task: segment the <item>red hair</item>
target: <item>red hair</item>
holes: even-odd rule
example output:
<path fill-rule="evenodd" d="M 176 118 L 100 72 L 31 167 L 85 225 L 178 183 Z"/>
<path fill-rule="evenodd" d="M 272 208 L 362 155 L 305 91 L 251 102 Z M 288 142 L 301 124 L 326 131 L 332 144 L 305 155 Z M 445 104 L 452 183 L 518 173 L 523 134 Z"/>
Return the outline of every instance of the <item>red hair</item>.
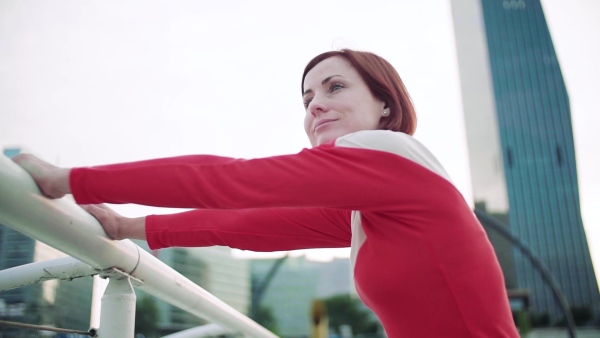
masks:
<path fill-rule="evenodd" d="M 341 49 L 343 50 L 326 52 L 316 56 L 306 65 L 302 78 L 302 93 L 304 93 L 304 79 L 309 71 L 322 61 L 331 57 L 338 56 L 342 57 L 351 63 L 363 79 L 374 96 L 385 103 L 390 110 L 390 114 L 387 118 L 382 118 L 378 129 L 397 131 L 405 133 L 410 135 L 414 134 L 416 127 L 416 113 L 411 99 L 399 75 L 392 65 L 384 59 L 370 52 L 358 51 L 347 49 Z"/>

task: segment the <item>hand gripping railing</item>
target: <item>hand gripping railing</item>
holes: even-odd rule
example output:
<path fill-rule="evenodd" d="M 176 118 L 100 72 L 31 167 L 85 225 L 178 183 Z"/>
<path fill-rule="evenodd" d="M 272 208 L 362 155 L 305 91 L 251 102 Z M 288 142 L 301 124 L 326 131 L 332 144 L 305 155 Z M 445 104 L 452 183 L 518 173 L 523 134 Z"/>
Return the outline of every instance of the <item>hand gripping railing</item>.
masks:
<path fill-rule="evenodd" d="M 212 295 L 129 240 L 115 241 L 108 238 L 95 218 L 68 199 L 53 200 L 43 197 L 31 177 L 21 168 L 5 156 L 0 156 L 0 223 L 51 246 L 87 264 L 98 271 L 121 271 L 125 277 L 126 283 L 118 286 L 116 282 L 112 292 L 110 284 L 124 278 L 115 278 L 108 275 L 111 281 L 104 297 L 110 300 L 106 293 L 113 292 L 117 295 L 124 290 L 131 289 L 131 283 L 152 295 L 193 314 L 235 332 L 239 332 L 252 337 L 277 337 L 272 333 Z M 109 324 L 102 309 L 99 337 L 109 337 L 103 334 L 103 328 Z M 130 314 L 120 315 L 107 312 L 112 319 L 131 318 Z M 130 323 L 128 331 L 132 330 L 134 324 Z M 133 337 L 133 331 L 126 335 Z M 118 306 L 112 307 L 118 311 Z M 130 281 L 130 277 L 137 282 Z"/>

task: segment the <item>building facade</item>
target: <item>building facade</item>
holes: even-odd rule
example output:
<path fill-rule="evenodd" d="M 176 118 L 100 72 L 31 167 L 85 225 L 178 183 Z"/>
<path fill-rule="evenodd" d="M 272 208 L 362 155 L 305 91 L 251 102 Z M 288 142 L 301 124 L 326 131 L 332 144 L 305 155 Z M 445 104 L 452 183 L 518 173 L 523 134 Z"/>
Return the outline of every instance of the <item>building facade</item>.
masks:
<path fill-rule="evenodd" d="M 215 246 L 217 247 L 193 248 L 167 248 L 151 252 L 159 259 L 236 310 L 244 314 L 249 314 L 251 295 L 250 264 L 248 260 L 240 259 L 234 257 L 230 248 Z M 158 312 L 157 334 L 164 335 L 206 324 L 207 322 L 186 311 L 155 298 Z M 136 290 L 138 301 L 146 297 L 154 298 L 140 290 Z M 147 243 L 143 241 L 135 241 L 137 245 L 149 251 Z"/>
<path fill-rule="evenodd" d="M 581 217 L 569 99 L 543 11 L 540 0 L 452 0 L 452 7 L 473 187 L 474 204 L 486 212 L 504 217 L 506 226 L 539 257 L 550 270 L 563 291 L 572 308 L 593 310 L 596 323 L 600 321 L 600 297 Z M 512 254 L 505 255 L 509 266 L 504 275 L 515 277 L 513 288 L 528 290 L 531 301 L 531 313 L 546 314 L 554 321 L 562 318 L 562 312 L 550 289 L 530 262 L 516 249 Z"/>
<path fill-rule="evenodd" d="M 333 296 L 346 295 L 358 298 L 350 268 L 349 258 L 338 258 L 325 262 L 308 260 L 305 256 L 291 257 L 290 255 L 272 276 L 260 300 L 260 307 L 272 313 L 276 328 L 275 333 L 282 337 L 311 337 L 312 318 L 311 313 L 312 305 L 315 300 L 322 300 Z M 259 283 L 264 283 L 279 259 L 256 259 L 251 262 L 252 279 Z M 369 318 L 378 323 L 377 317 L 359 301 L 361 310 L 368 314 Z"/>

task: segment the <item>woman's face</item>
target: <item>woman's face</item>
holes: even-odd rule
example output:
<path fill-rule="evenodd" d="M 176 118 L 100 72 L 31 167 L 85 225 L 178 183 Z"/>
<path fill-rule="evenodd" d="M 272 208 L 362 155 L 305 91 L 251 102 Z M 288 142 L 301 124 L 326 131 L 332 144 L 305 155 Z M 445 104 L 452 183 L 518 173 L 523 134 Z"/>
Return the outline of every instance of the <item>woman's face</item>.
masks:
<path fill-rule="evenodd" d="M 345 59 L 339 56 L 335 56 L 322 61 L 309 71 L 304 80 L 304 93 L 303 98 L 306 111 L 304 126 L 312 146 L 316 146 L 330 142 L 346 134 L 362 130 L 372 130 L 377 129 L 386 103 L 374 97 L 367 85 L 353 66 Z"/>

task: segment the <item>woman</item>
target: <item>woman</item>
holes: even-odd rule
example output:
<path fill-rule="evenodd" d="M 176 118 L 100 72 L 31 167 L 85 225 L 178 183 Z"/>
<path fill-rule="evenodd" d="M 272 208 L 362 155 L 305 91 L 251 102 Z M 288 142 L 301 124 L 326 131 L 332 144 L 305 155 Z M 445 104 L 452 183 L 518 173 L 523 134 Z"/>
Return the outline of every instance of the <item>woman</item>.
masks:
<path fill-rule="evenodd" d="M 15 160 L 29 171 L 45 194 L 55 199 L 71 192 L 78 204 L 111 203 L 132 203 L 168 207 L 196 208 L 192 211 L 170 215 L 155 215 L 139 218 L 125 218 L 100 205 L 83 206 L 99 220 L 108 235 L 115 239 L 146 239 L 152 249 L 174 246 L 203 246 L 222 245 L 254 251 L 269 251 L 311 248 L 351 247 L 351 261 L 359 297 L 379 316 L 388 337 L 518 337 L 511 315 L 501 270 L 484 230 L 440 164 L 412 135 L 416 125 L 415 113 L 410 99 L 398 74 L 388 62 L 369 52 L 342 50 L 321 54 L 308 63 L 303 75 L 302 91 L 306 112 L 304 127 L 313 147 L 297 154 L 250 160 L 235 159 L 213 156 L 190 156 L 88 168 L 57 168 L 29 156 L 21 156 Z"/>

